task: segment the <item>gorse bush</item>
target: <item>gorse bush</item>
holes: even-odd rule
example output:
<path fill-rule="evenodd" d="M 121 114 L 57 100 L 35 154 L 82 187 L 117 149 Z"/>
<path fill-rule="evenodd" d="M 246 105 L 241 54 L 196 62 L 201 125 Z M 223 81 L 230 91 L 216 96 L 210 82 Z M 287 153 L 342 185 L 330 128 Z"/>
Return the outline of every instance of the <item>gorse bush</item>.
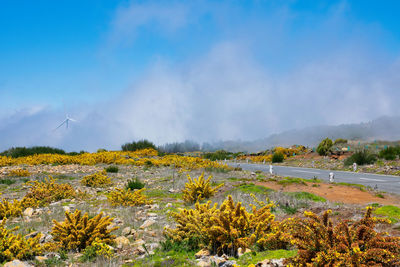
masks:
<path fill-rule="evenodd" d="M 118 166 L 107 166 L 109 167 L 105 168 L 106 172 L 111 173 L 118 173 L 119 169 Z"/>
<path fill-rule="evenodd" d="M 232 197 L 228 196 L 219 208 L 216 202 L 212 207 L 210 201 L 204 204 L 196 203 L 195 209 L 182 209 L 178 212 L 173 212 L 172 216 L 175 220 L 177 224 L 176 229 L 172 229 L 166 228 L 164 233 L 169 240 L 178 243 L 191 244 L 192 249 L 206 247 L 213 253 L 236 256 L 239 248 L 245 249 L 256 244 L 261 248 L 277 249 L 278 248 L 285 248 L 288 246 L 286 233 L 280 231 L 279 223 L 275 222 L 275 217 L 271 212 L 272 203 L 257 202 L 258 206 L 252 205 L 252 212 L 247 212 L 240 202 L 234 203 Z"/>
<path fill-rule="evenodd" d="M 223 186 L 223 184 L 217 185 L 216 187 L 212 187 L 210 181 L 212 177 L 213 176 L 209 176 L 208 179 L 204 179 L 204 172 L 197 178 L 199 179 L 192 179 L 188 173 L 187 177 L 188 181 L 185 185 L 185 187 L 183 190 L 183 199 L 185 202 L 192 203 L 205 199 L 209 198 L 215 194 L 219 188 Z"/>
<path fill-rule="evenodd" d="M 84 249 L 84 250 L 80 259 L 81 262 L 89 262 L 93 261 L 99 256 L 101 256 L 107 259 L 109 259 L 113 257 L 114 253 L 110 246 L 97 240 L 95 240 L 91 245 Z"/>
<path fill-rule="evenodd" d="M 134 179 L 129 180 L 127 183 L 125 188 L 133 191 L 133 190 L 137 189 L 141 189 L 145 187 L 145 183 L 141 182 L 138 178 L 134 178 Z"/>
<path fill-rule="evenodd" d="M 152 149 L 157 150 L 156 146 L 151 142 L 147 140 L 143 139 L 145 140 L 134 141 L 130 143 L 126 143 L 121 146 L 121 149 L 124 151 L 136 151 L 138 150 L 151 148 Z"/>
<path fill-rule="evenodd" d="M 279 163 L 283 162 L 284 158 L 284 155 L 283 154 L 279 152 L 275 152 L 272 156 L 272 163 Z"/>
<path fill-rule="evenodd" d="M 18 168 L 20 169 L 14 169 L 10 171 L 8 175 L 10 176 L 25 177 L 30 176 L 31 174 L 28 170 L 22 169 Z"/>
<path fill-rule="evenodd" d="M 56 242 L 59 242 L 62 247 L 67 250 L 76 250 L 80 251 L 93 244 L 94 241 L 112 245 L 116 236 L 110 234 L 119 228 L 115 227 L 107 229 L 107 227 L 111 225 L 113 219 L 108 216 L 104 217 L 102 213 L 101 213 L 90 219 L 87 213 L 81 216 L 81 210 L 75 210 L 74 213 L 65 212 L 66 219 L 62 222 L 53 221 L 54 225 L 51 232 Z"/>
<path fill-rule="evenodd" d="M 333 143 L 331 139 L 327 138 L 323 140 L 322 140 L 320 144 L 318 145 L 317 150 L 318 154 L 322 156 L 324 156 L 328 154 L 330 150 L 333 145 Z"/>
<path fill-rule="evenodd" d="M 359 165 L 371 164 L 375 162 L 376 160 L 376 156 L 368 151 L 368 150 L 363 149 L 365 150 L 358 151 L 346 159 L 345 158 L 344 164 L 347 166 L 352 165 L 350 164 L 356 163 Z"/>
<path fill-rule="evenodd" d="M 86 176 L 82 178 L 81 183 L 82 184 L 89 187 L 103 187 L 108 185 L 111 184 L 111 180 L 108 176 L 107 178 L 107 173 L 104 169 L 103 171 L 97 172 L 93 174 L 89 175 Z"/>
<path fill-rule="evenodd" d="M 43 181 L 30 181 L 25 184 L 31 186 L 28 192 L 25 196 L 23 201 L 27 201 L 31 200 L 32 203 L 36 203 L 37 205 L 42 206 L 57 201 L 64 199 L 73 198 L 77 195 L 76 194 L 75 189 L 69 184 L 62 184 L 56 183 L 56 181 L 53 177 L 49 176 L 49 178 L 47 178 Z"/>
<path fill-rule="evenodd" d="M 196 169 L 215 168 L 229 169 L 228 166 L 215 162 L 197 157 L 172 155 L 158 156 L 158 152 L 153 149 L 145 149 L 132 152 L 130 151 L 118 151 L 95 153 L 86 153 L 74 156 L 68 155 L 45 154 L 26 157 L 15 158 L 0 156 L 0 167 L 5 166 L 10 166 L 26 164 L 31 166 L 44 164 L 48 165 L 52 164 L 59 165 L 73 164 L 86 165 L 107 164 L 122 165 L 145 166 L 147 161 L 151 161 L 151 164 L 155 166 L 173 166 L 178 169 L 184 171 Z"/>
<path fill-rule="evenodd" d="M 151 202 L 152 201 L 148 200 L 146 196 L 142 194 L 145 189 L 146 188 L 143 188 L 138 190 L 132 191 L 129 189 L 116 189 L 110 193 L 109 197 L 108 198 L 112 205 L 115 206 L 121 205 L 124 206 L 137 206 L 146 204 L 150 204 Z"/>
<path fill-rule="evenodd" d="M 3 220 L 4 218 L 8 218 L 21 216 L 24 208 L 25 208 L 22 202 L 18 200 L 13 200 L 13 202 L 3 199 L 0 203 L 0 220 Z"/>
<path fill-rule="evenodd" d="M 16 158 L 21 157 L 29 156 L 37 154 L 66 154 L 64 150 L 56 148 L 54 148 L 46 146 L 35 146 L 30 148 L 22 147 L 14 147 L 0 153 L 0 155 L 5 156 Z"/>
<path fill-rule="evenodd" d="M 36 256 L 42 254 L 43 250 L 42 246 L 39 244 L 40 234 L 33 238 L 25 238 L 20 234 L 16 235 L 12 233 L 18 229 L 18 226 L 10 230 L 5 227 L 7 219 L 2 219 L 0 226 L 0 262 L 11 261 L 15 259 L 24 260 L 31 260 Z"/>
<path fill-rule="evenodd" d="M 386 221 L 371 216 L 372 207 L 368 207 L 364 217 L 360 220 L 355 222 L 347 221 L 342 221 L 335 227 L 329 218 L 330 210 L 327 211 L 320 217 L 311 212 L 305 212 L 306 219 L 294 218 L 286 220 L 286 226 L 291 235 L 292 242 L 298 249 L 298 255 L 290 261 L 296 266 L 397 266 L 400 262 L 400 239 L 397 237 L 391 237 L 387 236 L 383 233 L 379 233 L 374 230 L 377 223 L 381 223 Z"/>

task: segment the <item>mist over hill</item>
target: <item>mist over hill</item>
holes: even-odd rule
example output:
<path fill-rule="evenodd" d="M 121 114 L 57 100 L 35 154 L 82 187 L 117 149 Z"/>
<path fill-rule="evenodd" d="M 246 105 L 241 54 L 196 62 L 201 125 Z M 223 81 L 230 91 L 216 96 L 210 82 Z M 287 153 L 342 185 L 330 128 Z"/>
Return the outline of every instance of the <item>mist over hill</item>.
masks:
<path fill-rule="evenodd" d="M 271 135 L 265 138 L 259 139 L 252 141 L 223 141 L 205 145 L 203 149 L 209 150 L 222 149 L 234 152 L 242 151 L 251 152 L 258 152 L 274 146 L 289 146 L 295 144 L 299 144 L 309 146 L 316 146 L 323 139 L 327 137 L 333 139 L 342 138 L 352 140 L 364 140 L 368 141 L 377 140 L 384 140 L 391 141 L 400 140 L 400 117 L 395 117 L 383 116 L 369 122 L 364 122 L 356 124 L 327 125 L 323 125 L 308 127 L 301 129 L 295 129 Z"/>

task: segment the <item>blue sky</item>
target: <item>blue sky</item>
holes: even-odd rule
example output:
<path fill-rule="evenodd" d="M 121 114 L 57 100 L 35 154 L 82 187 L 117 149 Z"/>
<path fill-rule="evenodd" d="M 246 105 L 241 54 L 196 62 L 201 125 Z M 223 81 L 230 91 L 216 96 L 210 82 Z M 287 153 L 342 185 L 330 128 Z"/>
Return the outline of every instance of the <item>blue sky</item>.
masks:
<path fill-rule="evenodd" d="M 74 149 L 79 146 L 115 148 L 121 142 L 144 137 L 159 143 L 189 139 L 201 141 L 229 139 L 253 139 L 284 130 L 319 124 L 333 124 L 365 121 L 384 115 L 400 115 L 395 99 L 400 97 L 399 84 L 400 20 L 396 18 L 400 5 L 398 1 L 260 1 L 2 1 L 0 11 L 0 136 L 4 140 L 0 146 L 48 144 Z M 63 119 L 65 111 L 81 121 L 66 132 L 50 133 L 53 126 Z M 87 138 L 98 132 L 104 133 L 100 138 L 86 142 Z M 326 109 L 330 104 L 342 107 L 338 113 Z M 27 138 L 20 129 L 32 133 L 31 127 L 35 129 L 35 135 Z M 43 132 L 36 133 L 38 121 Z"/>

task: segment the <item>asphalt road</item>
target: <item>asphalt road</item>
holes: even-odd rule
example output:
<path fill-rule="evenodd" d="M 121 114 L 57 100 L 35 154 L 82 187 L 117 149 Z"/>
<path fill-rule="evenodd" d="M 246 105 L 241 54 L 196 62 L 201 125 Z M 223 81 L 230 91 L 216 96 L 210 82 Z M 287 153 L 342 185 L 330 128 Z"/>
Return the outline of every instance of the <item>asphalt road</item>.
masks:
<path fill-rule="evenodd" d="M 273 165 L 273 170 L 274 174 L 281 176 L 297 177 L 300 178 L 311 179 L 315 177 L 325 181 L 329 181 L 329 173 L 334 172 L 334 182 L 343 182 L 347 183 L 360 184 L 374 188 L 380 191 L 391 193 L 400 194 L 400 177 L 398 176 L 385 175 L 362 173 L 352 172 L 346 171 L 326 170 L 310 168 L 293 167 L 283 166 L 277 166 Z M 241 163 L 229 163 L 227 164 L 233 167 L 239 166 L 244 170 L 256 171 L 257 170 L 269 173 L 269 165 Z"/>

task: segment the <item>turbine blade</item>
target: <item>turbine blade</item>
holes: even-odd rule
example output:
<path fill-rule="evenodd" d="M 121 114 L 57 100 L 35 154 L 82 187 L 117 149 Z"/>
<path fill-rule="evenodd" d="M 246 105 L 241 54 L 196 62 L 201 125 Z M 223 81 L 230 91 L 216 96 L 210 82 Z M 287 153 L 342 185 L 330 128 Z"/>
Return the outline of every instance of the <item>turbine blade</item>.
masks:
<path fill-rule="evenodd" d="M 78 121 L 69 117 L 68 119 L 73 122 L 77 122 Z"/>
<path fill-rule="evenodd" d="M 58 127 L 53 130 L 54 131 L 61 127 L 62 125 L 66 123 L 67 120 L 64 120 Z"/>

